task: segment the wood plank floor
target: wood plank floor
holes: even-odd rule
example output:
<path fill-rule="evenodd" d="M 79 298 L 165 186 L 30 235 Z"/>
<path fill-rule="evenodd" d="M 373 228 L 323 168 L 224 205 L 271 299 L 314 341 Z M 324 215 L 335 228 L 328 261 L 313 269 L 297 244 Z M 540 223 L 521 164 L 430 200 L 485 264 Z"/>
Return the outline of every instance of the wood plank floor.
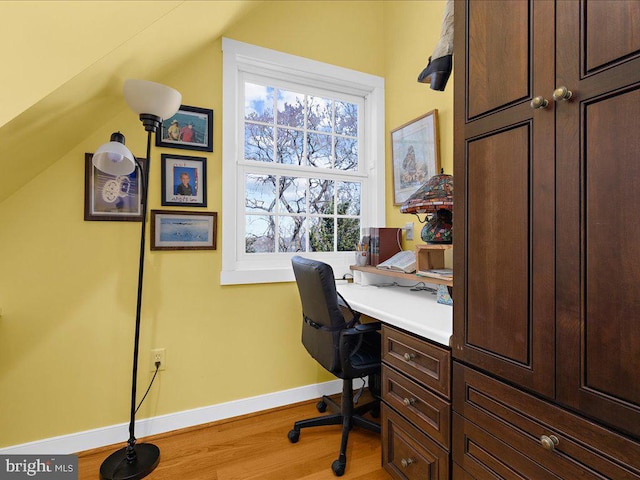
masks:
<path fill-rule="evenodd" d="M 329 466 L 338 457 L 341 429 L 337 426 L 319 427 L 302 430 L 299 442 L 293 445 L 286 439 L 294 421 L 319 416 L 312 401 L 218 422 L 150 437 L 139 441 L 150 441 L 161 449 L 160 465 L 146 478 L 150 480 L 312 480 L 336 479 Z M 347 455 L 347 468 L 343 478 L 353 480 L 388 480 L 392 478 L 381 468 L 381 440 L 378 434 L 354 428 L 350 434 Z M 100 464 L 110 453 L 125 445 L 120 445 L 79 453 L 79 480 L 98 480 Z"/>

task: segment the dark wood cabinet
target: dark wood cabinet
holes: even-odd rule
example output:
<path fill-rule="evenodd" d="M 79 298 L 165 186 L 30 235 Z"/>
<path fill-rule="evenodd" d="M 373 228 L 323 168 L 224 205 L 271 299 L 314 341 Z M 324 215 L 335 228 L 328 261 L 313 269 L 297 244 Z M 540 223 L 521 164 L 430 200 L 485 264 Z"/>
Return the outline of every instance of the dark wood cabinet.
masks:
<path fill-rule="evenodd" d="M 455 232 L 454 267 L 456 271 L 453 350 L 455 357 L 493 372 L 549 397 L 554 397 L 554 185 L 554 108 L 532 109 L 530 103 L 534 97 L 552 94 L 554 87 L 553 67 L 554 1 L 530 2 L 515 0 L 460 2 L 456 4 L 455 127 Z M 468 25 L 468 35 L 462 37 Z"/>
<path fill-rule="evenodd" d="M 401 480 L 423 479 L 444 480 L 450 478 L 451 404 L 450 400 L 451 376 L 451 358 L 450 351 L 413 335 L 387 325 L 382 326 L 382 418 L 383 466 L 393 478 Z"/>
<path fill-rule="evenodd" d="M 579 479 L 640 479 L 640 445 L 621 435 L 497 380 L 456 363 L 454 367 L 453 397 L 457 412 L 453 416 L 453 461 L 477 478 L 516 478 L 513 472 L 517 472 L 526 478 L 535 479 L 552 478 Z"/>
<path fill-rule="evenodd" d="M 640 439 L 640 220 L 640 65 L 640 1 L 558 2 L 558 17 L 562 27 L 558 29 L 557 64 L 558 83 L 573 91 L 571 100 L 558 103 L 556 109 L 558 206 L 556 213 L 558 227 L 557 234 L 557 399 L 568 406 Z M 585 42 L 574 41 L 582 36 Z"/>
<path fill-rule="evenodd" d="M 629 438 L 633 446 L 640 438 L 640 220 L 640 29 L 640 2 L 633 0 L 494 1 L 470 0 L 456 2 L 455 13 L 455 238 L 454 333 L 451 345 L 454 359 L 530 395 L 522 398 L 544 402 L 549 413 L 540 412 L 539 421 L 553 428 L 554 408 Z M 496 473 L 506 465 L 528 478 L 603 478 L 569 468 L 554 469 L 545 463 L 545 457 L 504 439 L 523 441 L 507 428 L 499 431 L 491 429 L 500 423 L 493 417 L 468 417 L 473 412 L 454 395 L 453 456 L 456 466 L 481 479 L 489 475 L 511 479 L 513 475 Z M 470 461 L 464 448 L 485 456 L 487 471 Z M 587 446 L 600 445 L 597 437 L 573 438 Z M 595 470 L 610 478 L 635 478 L 637 470 L 626 476 Z M 614 460 L 627 452 L 612 452 Z M 629 462 L 637 469 L 640 459 Z"/>

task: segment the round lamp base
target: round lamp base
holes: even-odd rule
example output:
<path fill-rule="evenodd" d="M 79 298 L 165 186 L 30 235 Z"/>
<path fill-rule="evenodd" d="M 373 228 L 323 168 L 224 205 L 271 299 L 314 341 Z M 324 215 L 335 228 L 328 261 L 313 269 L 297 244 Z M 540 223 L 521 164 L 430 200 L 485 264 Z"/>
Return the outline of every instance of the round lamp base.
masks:
<path fill-rule="evenodd" d="M 160 455 L 160 451 L 158 447 L 152 444 L 144 443 L 135 445 L 136 459 L 133 463 L 128 463 L 126 459 L 127 455 L 127 448 L 125 447 L 115 452 L 105 459 L 100 468 L 100 480 L 133 480 L 142 479 L 153 471 L 159 463 Z"/>
<path fill-rule="evenodd" d="M 453 242 L 452 215 L 451 211 L 446 209 L 439 209 L 424 226 L 421 232 L 421 237 L 424 242 L 432 244 L 450 244 Z"/>

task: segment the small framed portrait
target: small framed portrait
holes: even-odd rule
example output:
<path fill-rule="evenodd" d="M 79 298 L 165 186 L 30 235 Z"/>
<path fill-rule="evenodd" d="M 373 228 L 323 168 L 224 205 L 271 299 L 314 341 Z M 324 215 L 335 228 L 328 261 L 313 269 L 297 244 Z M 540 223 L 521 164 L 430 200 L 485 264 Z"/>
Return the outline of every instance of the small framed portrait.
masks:
<path fill-rule="evenodd" d="M 217 212 L 168 211 L 151 210 L 151 250 L 216 250 L 217 225 Z"/>
<path fill-rule="evenodd" d="M 206 158 L 166 154 L 161 154 L 161 176 L 162 180 L 161 193 L 161 204 L 164 206 L 183 206 L 187 205 L 197 207 L 207 207 L 206 184 Z"/>
<path fill-rule="evenodd" d="M 142 221 L 141 190 L 141 180 L 137 169 L 129 175 L 114 176 L 103 172 L 94 167 L 92 161 L 93 153 L 85 153 L 85 188 L 84 221 Z M 138 158 L 142 166 L 146 170 L 146 159 Z"/>
<path fill-rule="evenodd" d="M 434 175 L 440 172 L 439 138 L 438 133 L 438 110 L 435 109 L 399 127 L 391 132 L 393 176 L 394 182 L 394 205 L 401 205 L 421 186 Z"/>
<path fill-rule="evenodd" d="M 183 105 L 181 106 L 177 113 L 162 122 L 161 128 L 156 132 L 156 146 L 211 152 L 213 151 L 213 110 Z"/>

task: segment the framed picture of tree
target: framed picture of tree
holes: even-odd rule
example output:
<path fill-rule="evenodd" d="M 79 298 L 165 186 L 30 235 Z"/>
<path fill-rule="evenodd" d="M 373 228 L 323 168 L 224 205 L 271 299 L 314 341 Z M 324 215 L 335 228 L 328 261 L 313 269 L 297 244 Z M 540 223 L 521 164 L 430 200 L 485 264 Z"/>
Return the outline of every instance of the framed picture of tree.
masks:
<path fill-rule="evenodd" d="M 394 182 L 394 205 L 400 205 L 431 177 L 440 171 L 439 137 L 438 130 L 438 110 L 435 109 L 399 127 L 391 132 L 393 176 Z"/>

